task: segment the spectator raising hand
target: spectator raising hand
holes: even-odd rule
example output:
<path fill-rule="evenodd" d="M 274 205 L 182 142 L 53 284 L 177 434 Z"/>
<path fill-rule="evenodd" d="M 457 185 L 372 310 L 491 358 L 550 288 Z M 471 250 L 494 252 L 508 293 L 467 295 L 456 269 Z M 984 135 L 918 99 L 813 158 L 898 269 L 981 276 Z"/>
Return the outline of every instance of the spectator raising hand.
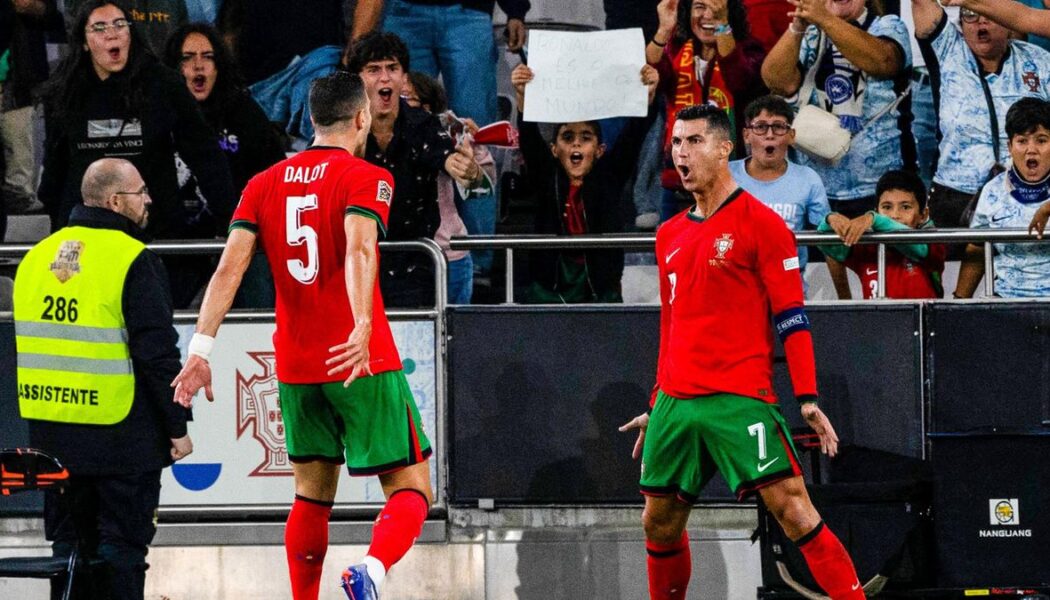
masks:
<path fill-rule="evenodd" d="M 851 138 L 848 152 L 834 163 L 814 154 L 798 153 L 799 162 L 814 169 L 824 181 L 831 209 L 848 217 L 855 217 L 875 208 L 876 200 L 875 190 L 878 179 L 884 172 L 905 167 L 904 157 L 913 162 L 910 135 L 902 135 L 896 103 L 904 92 L 906 79 L 911 62 L 909 31 L 897 15 L 879 15 L 873 2 L 862 0 L 789 0 L 795 9 L 790 13 L 794 20 L 769 53 L 761 68 L 762 78 L 772 92 L 794 100 L 798 107 L 813 105 L 835 116 Z"/>

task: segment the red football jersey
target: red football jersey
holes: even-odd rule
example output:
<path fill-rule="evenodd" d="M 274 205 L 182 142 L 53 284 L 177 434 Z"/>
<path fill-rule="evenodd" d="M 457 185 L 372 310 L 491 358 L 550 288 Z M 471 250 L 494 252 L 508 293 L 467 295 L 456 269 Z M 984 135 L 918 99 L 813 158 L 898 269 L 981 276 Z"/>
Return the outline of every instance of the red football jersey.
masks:
<path fill-rule="evenodd" d="M 385 232 L 393 191 L 393 179 L 389 172 L 358 158 L 341 148 L 313 147 L 273 166 L 250 180 L 234 213 L 231 229 L 239 227 L 254 231 L 271 267 L 276 287 L 276 330 L 273 337 L 278 380 L 285 383 L 321 383 L 343 380 L 350 373 L 328 376 L 325 361 L 330 357 L 329 348 L 346 341 L 354 326 L 346 286 L 344 268 L 346 245 L 344 218 L 351 213 L 376 219 L 381 234 Z M 401 369 L 401 364 L 385 313 L 377 279 L 374 287 L 370 363 L 372 373 Z"/>
<path fill-rule="evenodd" d="M 775 403 L 772 376 L 774 342 L 773 316 L 789 309 L 802 309 L 803 289 L 794 235 L 777 214 L 745 191 L 739 189 L 712 215 L 704 220 L 687 210 L 660 226 L 656 240 L 656 255 L 659 267 L 661 299 L 661 339 L 657 378 L 657 387 L 674 398 L 690 398 L 717 393 L 730 393 Z M 796 397 L 817 395 L 811 340 L 807 330 L 797 338 L 806 342 L 788 356 Z"/>
<path fill-rule="evenodd" d="M 943 244 L 930 244 L 927 257 L 920 261 L 913 261 L 891 247 L 886 248 L 886 297 L 894 299 L 925 299 L 942 298 L 941 278 L 947 253 L 947 246 Z M 864 298 L 869 299 L 875 298 L 877 293 L 877 244 L 859 244 L 852 247 L 844 264 L 856 273 L 861 281 Z"/>

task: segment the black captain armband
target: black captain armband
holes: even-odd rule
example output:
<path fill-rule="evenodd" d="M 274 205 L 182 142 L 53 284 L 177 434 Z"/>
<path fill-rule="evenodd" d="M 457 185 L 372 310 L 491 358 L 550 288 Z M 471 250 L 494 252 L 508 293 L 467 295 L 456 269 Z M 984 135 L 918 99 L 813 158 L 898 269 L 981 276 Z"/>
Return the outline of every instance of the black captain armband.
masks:
<path fill-rule="evenodd" d="M 799 307 L 783 311 L 775 315 L 773 321 L 779 337 L 782 343 L 791 335 L 797 332 L 810 329 L 810 322 L 803 308 Z"/>

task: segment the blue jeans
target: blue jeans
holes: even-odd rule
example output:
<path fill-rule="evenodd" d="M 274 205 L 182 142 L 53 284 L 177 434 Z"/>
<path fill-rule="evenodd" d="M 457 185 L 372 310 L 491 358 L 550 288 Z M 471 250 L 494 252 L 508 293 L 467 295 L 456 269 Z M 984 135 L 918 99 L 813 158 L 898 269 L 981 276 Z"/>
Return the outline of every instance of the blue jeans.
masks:
<path fill-rule="evenodd" d="M 493 35 L 491 15 L 475 10 L 466 9 L 459 5 L 434 5 L 414 4 L 401 0 L 390 0 L 386 5 L 383 30 L 397 34 L 409 48 L 411 70 L 422 72 L 436 78 L 440 73 L 448 94 L 450 107 L 459 116 L 472 118 L 481 126 L 494 122 L 497 116 L 496 62 L 498 57 Z"/>
<path fill-rule="evenodd" d="M 469 253 L 461 259 L 448 262 L 448 304 L 470 304 L 472 295 L 474 270 L 471 254 Z"/>
<path fill-rule="evenodd" d="M 497 193 L 495 189 L 491 194 L 480 196 L 464 201 L 456 194 L 456 207 L 470 235 L 491 235 L 495 233 L 498 207 Z M 473 256 L 472 263 L 481 275 L 487 275 L 491 270 L 493 259 L 493 250 L 476 250 L 471 252 Z"/>

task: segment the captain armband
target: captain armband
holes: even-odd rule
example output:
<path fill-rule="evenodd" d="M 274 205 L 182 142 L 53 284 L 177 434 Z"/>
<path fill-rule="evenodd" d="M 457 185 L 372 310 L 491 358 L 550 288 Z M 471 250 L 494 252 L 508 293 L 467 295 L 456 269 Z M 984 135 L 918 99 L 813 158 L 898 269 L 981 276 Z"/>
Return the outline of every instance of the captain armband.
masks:
<path fill-rule="evenodd" d="M 214 342 L 214 337 L 199 333 L 194 333 L 188 347 L 188 354 L 197 356 L 209 363 L 210 357 Z"/>
<path fill-rule="evenodd" d="M 810 322 L 803 308 L 798 307 L 786 310 L 779 313 L 774 316 L 774 324 L 779 337 L 782 343 L 791 335 L 797 332 L 810 329 Z"/>

